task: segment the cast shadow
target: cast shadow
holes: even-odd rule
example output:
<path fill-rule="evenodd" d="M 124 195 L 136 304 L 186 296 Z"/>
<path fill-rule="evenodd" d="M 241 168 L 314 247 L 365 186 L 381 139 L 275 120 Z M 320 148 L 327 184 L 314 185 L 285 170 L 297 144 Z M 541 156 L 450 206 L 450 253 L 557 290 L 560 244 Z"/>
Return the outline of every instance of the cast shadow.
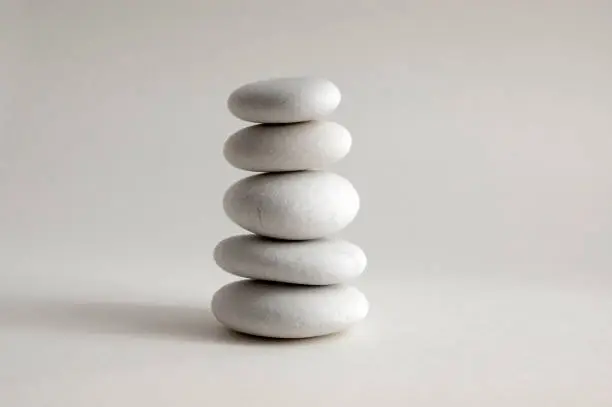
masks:
<path fill-rule="evenodd" d="M 58 299 L 35 300 L 13 299 L 0 301 L 0 328 L 40 330 L 57 332 L 99 335 L 115 335 L 163 340 L 242 345 L 273 345 L 304 344 L 328 340 L 335 336 L 302 340 L 291 340 L 264 338 L 238 333 L 225 328 L 215 319 L 210 310 L 205 307 L 165 304 L 126 302 L 82 302 Z"/>

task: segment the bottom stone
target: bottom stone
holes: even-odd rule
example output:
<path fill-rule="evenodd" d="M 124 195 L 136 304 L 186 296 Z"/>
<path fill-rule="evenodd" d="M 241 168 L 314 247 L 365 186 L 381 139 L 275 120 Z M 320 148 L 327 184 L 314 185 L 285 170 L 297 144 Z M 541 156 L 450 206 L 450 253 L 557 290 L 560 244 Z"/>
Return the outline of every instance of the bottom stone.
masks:
<path fill-rule="evenodd" d="M 242 280 L 224 286 L 214 294 L 211 306 L 214 316 L 220 323 L 233 330 L 253 335 L 278 338 L 305 338 L 326 335 L 343 331 L 364 318 L 369 311 L 369 303 L 363 294 L 355 287 L 339 285 L 323 286 L 305 286 L 250 280 Z"/>

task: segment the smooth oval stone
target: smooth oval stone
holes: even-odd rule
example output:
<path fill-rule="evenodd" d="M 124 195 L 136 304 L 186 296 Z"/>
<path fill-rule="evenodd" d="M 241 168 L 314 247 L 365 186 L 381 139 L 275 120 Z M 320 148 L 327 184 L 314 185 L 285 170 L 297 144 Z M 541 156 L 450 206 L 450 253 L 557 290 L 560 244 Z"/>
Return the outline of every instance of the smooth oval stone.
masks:
<path fill-rule="evenodd" d="M 292 123 L 319 119 L 332 113 L 337 107 L 342 99 L 339 89 L 330 81 L 326 79 L 313 77 L 291 77 L 265 80 L 255 82 L 244 85 L 232 92 L 227 103 L 228 108 L 233 115 L 243 120 L 258 123 Z"/>
<path fill-rule="evenodd" d="M 345 282 L 360 275 L 366 267 L 367 259 L 363 251 L 357 245 L 341 239 L 322 239 L 303 241 L 287 241 L 271 239 L 255 235 L 240 235 L 231 237 L 220 242 L 214 250 L 214 258 L 217 264 L 224 270 L 232 274 L 242 277 L 262 280 L 311 285 L 327 285 Z"/>
<path fill-rule="evenodd" d="M 369 304 L 364 295 L 355 287 L 339 285 L 317 287 L 250 280 L 243 280 L 226 285 L 214 294 L 211 306 L 212 313 L 220 323 L 233 330 L 253 335 L 278 338 L 305 338 L 325 335 L 343 331 L 364 318 L 368 314 Z"/>
<path fill-rule="evenodd" d="M 321 168 L 338 161 L 347 155 L 351 147 L 352 139 L 348 130 L 339 124 L 328 121 L 312 121 L 300 123 L 279 125 L 261 124 L 244 128 L 229 137 L 224 146 L 224 155 L 227 161 L 236 168 L 251 171 L 267 172 L 305 170 Z"/>
<path fill-rule="evenodd" d="M 334 173 L 321 171 L 301 171 L 282 173 L 268 173 L 251 176 L 238 181 L 229 188 L 225 194 L 223 201 L 224 210 L 228 217 L 238 225 L 251 232 L 268 237 L 291 240 L 303 240 L 320 238 L 338 232 L 344 228 L 355 218 L 360 206 L 360 199 L 352 184 L 344 178 Z"/>

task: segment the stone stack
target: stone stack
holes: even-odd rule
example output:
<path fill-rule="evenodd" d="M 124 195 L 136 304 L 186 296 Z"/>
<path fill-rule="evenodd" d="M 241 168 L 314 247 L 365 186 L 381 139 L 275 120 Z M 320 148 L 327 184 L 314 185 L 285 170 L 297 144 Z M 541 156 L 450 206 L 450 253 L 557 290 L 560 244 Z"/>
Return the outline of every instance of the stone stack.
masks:
<path fill-rule="evenodd" d="M 338 175 L 321 169 L 347 156 L 353 142 L 350 133 L 341 125 L 323 119 L 337 108 L 341 99 L 340 90 L 326 79 L 306 78 L 281 78 L 250 83 L 235 90 L 228 99 L 228 109 L 238 118 L 259 124 L 243 128 L 229 137 L 224 146 L 224 156 L 232 166 L 243 170 L 262 173 L 239 180 L 227 190 L 223 200 L 224 211 L 232 221 L 253 234 L 234 236 L 220 242 L 214 250 L 215 261 L 225 271 L 247 279 L 228 284 L 214 294 L 211 307 L 215 318 L 230 329 L 253 335 L 280 338 L 306 338 L 334 333 L 344 330 L 365 317 L 369 308 L 368 301 L 359 290 L 345 283 L 361 274 L 368 263 L 364 252 L 353 243 L 331 236 L 343 229 L 356 217 L 360 203 L 359 197 L 351 182 Z"/>

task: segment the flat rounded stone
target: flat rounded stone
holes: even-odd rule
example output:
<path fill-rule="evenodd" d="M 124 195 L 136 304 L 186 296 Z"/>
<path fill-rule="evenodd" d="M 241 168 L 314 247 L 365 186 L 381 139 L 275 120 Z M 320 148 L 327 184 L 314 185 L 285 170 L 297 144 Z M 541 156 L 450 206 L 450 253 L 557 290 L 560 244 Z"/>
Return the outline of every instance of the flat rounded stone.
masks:
<path fill-rule="evenodd" d="M 259 172 L 293 171 L 298 170 L 319 169 L 338 161 L 348 154 L 353 140 L 348 130 L 335 122 L 327 121 L 311 121 L 301 123 L 276 125 L 262 124 L 243 128 L 229 137 L 224 146 L 224 155 L 227 161 L 234 167 L 245 170 Z"/>
<path fill-rule="evenodd" d="M 220 242 L 214 250 L 214 258 L 217 264 L 224 270 L 232 274 L 242 277 L 262 280 L 311 285 L 327 285 L 345 282 L 358 276 L 366 269 L 367 259 L 363 251 L 356 245 L 343 239 L 322 239 L 303 241 L 289 241 L 277 240 L 249 234 L 230 237 Z"/>
<path fill-rule="evenodd" d="M 326 335 L 343 331 L 366 317 L 369 309 L 369 304 L 365 296 L 355 287 L 339 285 L 323 286 L 319 287 L 266 282 L 253 280 L 243 280 L 226 285 L 214 294 L 211 306 L 212 313 L 219 322 L 232 330 L 253 335 L 278 338 L 305 338 Z"/>
<path fill-rule="evenodd" d="M 228 108 L 233 115 L 243 120 L 258 123 L 292 123 L 319 119 L 332 113 L 338 106 L 341 100 L 340 90 L 330 81 L 324 78 L 308 77 L 290 77 L 265 80 L 250 83 L 242 86 L 231 93 L 227 103 Z"/>
<path fill-rule="evenodd" d="M 242 179 L 231 186 L 224 195 L 223 206 L 228 217 L 238 225 L 251 232 L 268 237 L 291 240 L 304 240 L 321 238 L 338 232 L 344 228 L 355 218 L 360 206 L 360 200 L 356 190 L 350 182 L 341 176 L 331 172 L 319 171 L 300 171 L 296 172 L 258 174 Z"/>

